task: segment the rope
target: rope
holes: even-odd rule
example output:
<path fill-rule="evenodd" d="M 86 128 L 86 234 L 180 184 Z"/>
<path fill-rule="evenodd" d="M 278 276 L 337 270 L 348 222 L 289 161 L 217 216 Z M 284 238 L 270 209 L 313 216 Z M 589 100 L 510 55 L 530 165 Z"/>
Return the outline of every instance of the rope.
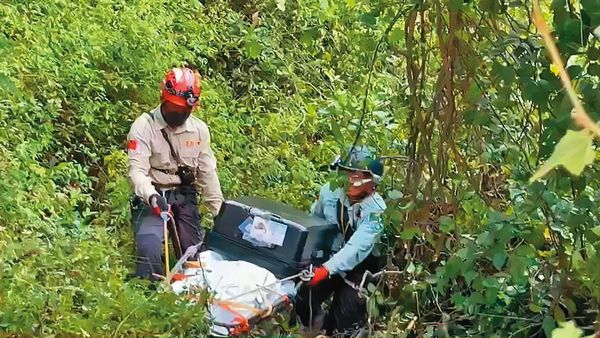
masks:
<path fill-rule="evenodd" d="M 304 281 L 304 280 L 312 278 L 311 274 L 312 272 L 307 270 L 303 270 L 299 273 L 282 279 L 276 282 L 261 286 L 255 289 L 251 290 L 230 298 L 228 298 L 228 300 L 232 300 L 255 292 L 260 291 L 265 288 L 267 288 L 292 279 L 299 278 Z"/>
<path fill-rule="evenodd" d="M 364 272 L 360 285 L 357 286 L 353 283 L 351 283 L 355 285 L 348 284 L 348 281 L 346 281 L 348 285 L 352 286 L 355 290 L 357 290 L 359 298 L 368 298 L 368 293 L 365 287 L 364 286 L 366 282 L 367 277 L 376 278 L 377 278 L 382 275 L 387 275 L 402 274 L 405 272 L 403 271 L 388 271 L 384 269 L 384 270 L 378 272 L 374 274 L 367 270 Z"/>
<path fill-rule="evenodd" d="M 215 304 L 222 307 L 230 309 L 231 308 L 238 308 L 245 309 L 250 311 L 255 315 L 260 315 L 264 311 L 257 308 L 247 304 L 243 303 L 235 302 L 228 300 L 215 300 L 214 303 Z"/>
<path fill-rule="evenodd" d="M 169 260 L 169 254 L 168 241 L 169 243 L 167 224 L 168 222 L 168 218 L 163 221 L 163 230 L 164 242 L 165 262 L 165 272 L 167 276 L 170 275 Z"/>
<path fill-rule="evenodd" d="M 273 310 L 273 306 L 271 305 L 269 305 L 265 312 L 261 317 L 262 319 L 263 317 L 263 319 L 268 317 L 272 314 Z"/>
<path fill-rule="evenodd" d="M 173 239 L 175 243 L 174 247 L 175 251 L 175 253 L 179 258 L 183 254 L 182 251 L 181 243 L 180 238 L 178 232 L 177 225 L 174 218 L 170 213 L 169 215 L 169 220 L 171 221 L 173 232 Z"/>
<path fill-rule="evenodd" d="M 173 275 L 178 271 L 182 269 L 181 268 L 187 259 L 189 257 L 197 253 L 197 252 L 203 243 L 202 240 L 201 242 L 195 245 L 193 245 L 187 248 L 186 251 L 175 265 L 172 270 L 171 274 L 167 274 L 165 280 L 167 284 L 168 285 L 172 279 Z M 203 271 L 203 267 L 201 264 L 201 268 Z"/>
<path fill-rule="evenodd" d="M 250 329 L 250 326 L 248 320 L 237 311 L 233 309 L 227 304 L 222 304 L 221 307 L 226 310 L 230 312 L 234 315 L 233 322 L 237 324 L 238 324 L 238 326 L 233 328 L 226 326 L 228 329 L 231 335 L 238 335 L 243 333 L 247 333 Z"/>

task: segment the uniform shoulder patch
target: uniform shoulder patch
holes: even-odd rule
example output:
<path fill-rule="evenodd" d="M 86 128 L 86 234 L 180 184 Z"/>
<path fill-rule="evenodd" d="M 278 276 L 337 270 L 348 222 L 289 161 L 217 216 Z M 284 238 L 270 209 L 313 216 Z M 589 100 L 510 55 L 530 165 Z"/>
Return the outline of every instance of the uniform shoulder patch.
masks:
<path fill-rule="evenodd" d="M 136 155 L 141 153 L 142 149 L 139 140 L 135 139 L 130 139 L 127 144 L 127 150 L 129 155 Z"/>
<path fill-rule="evenodd" d="M 128 150 L 132 150 L 132 151 L 137 149 L 137 140 L 133 139 L 132 139 L 128 141 L 128 145 L 127 148 Z"/>
<path fill-rule="evenodd" d="M 381 223 L 382 221 L 381 212 L 371 212 L 368 217 L 369 222 Z"/>

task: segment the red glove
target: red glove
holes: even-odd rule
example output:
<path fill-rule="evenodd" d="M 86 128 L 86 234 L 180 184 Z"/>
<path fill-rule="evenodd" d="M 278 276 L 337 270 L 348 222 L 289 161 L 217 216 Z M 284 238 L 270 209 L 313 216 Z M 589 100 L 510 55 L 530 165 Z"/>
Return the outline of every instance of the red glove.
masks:
<path fill-rule="evenodd" d="M 161 212 L 169 212 L 169 206 L 166 201 L 165 198 L 157 194 L 153 194 L 149 199 L 149 203 L 152 208 L 153 213 L 157 216 L 159 217 L 161 216 Z"/>
<path fill-rule="evenodd" d="M 314 274 L 312 278 L 309 282 L 309 286 L 313 287 L 315 286 L 322 281 L 328 278 L 329 276 L 329 271 L 324 266 L 320 266 L 314 270 Z"/>

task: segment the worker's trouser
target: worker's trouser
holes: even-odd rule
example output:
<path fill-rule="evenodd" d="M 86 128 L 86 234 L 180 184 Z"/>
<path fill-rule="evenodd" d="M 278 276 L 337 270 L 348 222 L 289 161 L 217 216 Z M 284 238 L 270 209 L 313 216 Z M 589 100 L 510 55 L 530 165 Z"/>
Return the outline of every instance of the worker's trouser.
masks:
<path fill-rule="evenodd" d="M 154 214 L 148 204 L 137 197 L 134 197 L 132 208 L 132 215 L 134 228 L 137 257 L 136 275 L 140 277 L 152 277 L 153 273 L 164 275 L 163 249 L 164 229 L 164 223 L 162 219 Z M 193 186 L 180 186 L 173 190 L 166 191 L 165 195 L 168 203 L 171 207 L 177 229 L 182 252 L 185 252 L 188 247 L 198 244 L 203 240 L 204 232 L 200 225 L 200 218 L 197 206 L 197 192 Z"/>
<path fill-rule="evenodd" d="M 333 299 L 330 308 L 323 321 L 323 328 L 328 336 L 349 336 L 366 323 L 366 303 L 365 299 L 360 298 L 356 289 L 345 282 L 341 276 L 336 274 L 318 284 L 312 288 L 305 284 L 300 288 L 296 299 L 295 308 L 296 313 L 305 327 L 310 327 L 310 314 L 311 310 L 310 303 L 312 303 L 312 311 L 313 319 L 321 313 L 321 304 L 333 293 Z M 380 265 L 378 257 L 370 256 L 354 269 L 346 274 L 345 278 L 356 286 L 360 285 L 361 280 L 365 271 L 368 270 L 374 273 L 378 271 Z"/>

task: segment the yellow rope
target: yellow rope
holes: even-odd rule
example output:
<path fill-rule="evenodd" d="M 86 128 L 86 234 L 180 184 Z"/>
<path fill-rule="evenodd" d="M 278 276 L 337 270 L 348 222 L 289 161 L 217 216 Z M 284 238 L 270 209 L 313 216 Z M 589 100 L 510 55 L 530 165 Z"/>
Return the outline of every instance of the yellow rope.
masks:
<path fill-rule="evenodd" d="M 164 238 L 165 258 L 165 270 L 166 274 L 164 275 L 168 276 L 170 274 L 169 261 L 168 237 L 167 222 L 168 221 L 164 221 Z"/>

